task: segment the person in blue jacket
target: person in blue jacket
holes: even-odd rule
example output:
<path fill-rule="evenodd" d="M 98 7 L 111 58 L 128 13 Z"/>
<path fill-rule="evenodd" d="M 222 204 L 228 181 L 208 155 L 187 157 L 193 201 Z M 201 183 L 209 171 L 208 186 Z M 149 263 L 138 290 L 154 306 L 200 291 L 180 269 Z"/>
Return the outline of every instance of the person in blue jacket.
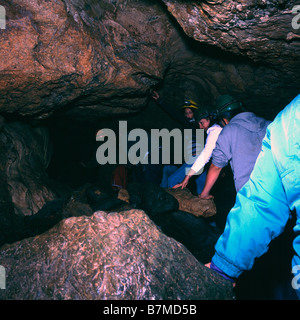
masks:
<path fill-rule="evenodd" d="M 232 279 L 238 278 L 244 271 L 252 269 L 255 259 L 261 256 L 266 252 L 271 241 L 282 233 L 293 211 L 296 215 L 296 223 L 294 230 L 296 236 L 293 241 L 293 246 L 295 254 L 292 260 L 292 270 L 293 278 L 291 285 L 300 299 L 300 94 L 295 99 L 282 110 L 268 127 L 262 144 L 262 148 L 248 182 L 237 193 L 236 201 L 227 218 L 226 226 L 215 247 L 215 253 L 210 264 L 210 268 L 218 272 L 225 277 Z"/>

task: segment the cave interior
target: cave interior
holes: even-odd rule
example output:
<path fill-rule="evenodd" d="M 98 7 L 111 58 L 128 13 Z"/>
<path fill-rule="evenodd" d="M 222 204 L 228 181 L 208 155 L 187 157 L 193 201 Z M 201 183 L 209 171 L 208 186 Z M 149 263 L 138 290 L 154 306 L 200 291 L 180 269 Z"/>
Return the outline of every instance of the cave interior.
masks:
<path fill-rule="evenodd" d="M 24 233 L 26 218 L 34 216 L 48 203 L 72 197 L 88 187 L 95 185 L 110 193 L 110 177 L 117 164 L 99 165 L 96 160 L 96 151 L 100 144 L 95 140 L 99 129 L 108 128 L 117 133 L 120 121 L 127 121 L 128 131 L 139 127 L 148 132 L 152 129 L 172 129 L 180 127 L 179 123 L 160 108 L 152 97 L 154 89 L 172 108 L 179 108 L 185 99 L 191 99 L 197 102 L 200 108 L 214 110 L 217 96 L 227 93 L 242 102 L 245 109 L 271 121 L 299 92 L 300 34 L 299 29 L 294 29 L 292 23 L 296 16 L 291 11 L 295 2 L 282 0 L 241 1 L 121 1 L 65 0 L 60 2 L 54 1 L 3 1 L 7 16 L 5 29 L 0 30 L 3 41 L 0 51 L 5 58 L 0 62 L 1 78 L 0 96 L 1 160 L 1 245 L 15 242 L 33 234 Z M 219 223 L 220 229 L 224 228 L 226 217 L 235 200 L 231 169 L 227 167 L 227 181 L 219 183 L 214 191 L 217 208 L 222 214 Z M 253 279 L 257 273 L 253 272 L 245 276 L 245 283 L 240 285 L 242 298 L 269 298 L 269 293 Z M 59 221 L 60 215 L 39 231 L 34 231 L 33 236 L 47 230 Z M 255 272 L 266 274 L 266 262 L 262 261 Z M 290 235 L 285 236 L 286 242 L 291 241 Z M 195 193 L 193 182 L 189 187 Z"/>

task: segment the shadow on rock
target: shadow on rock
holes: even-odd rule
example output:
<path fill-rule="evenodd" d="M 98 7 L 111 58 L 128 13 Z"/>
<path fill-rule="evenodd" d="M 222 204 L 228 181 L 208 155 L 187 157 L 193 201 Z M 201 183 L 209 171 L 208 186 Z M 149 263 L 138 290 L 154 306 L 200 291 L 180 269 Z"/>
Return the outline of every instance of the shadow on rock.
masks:
<path fill-rule="evenodd" d="M 89 185 L 89 184 L 80 188 L 76 191 L 68 198 L 62 198 L 47 202 L 35 215 L 24 217 L 24 232 L 22 238 L 25 238 L 38 235 L 48 230 L 62 220 L 70 217 L 91 216 L 96 211 L 104 211 L 108 212 L 114 209 L 120 208 L 127 204 L 125 201 L 119 200 L 115 194 L 104 191 L 97 185 Z"/>
<path fill-rule="evenodd" d="M 151 184 L 143 185 L 137 183 L 129 185 L 128 190 L 130 197 L 130 204 L 136 208 L 143 209 L 155 224 L 168 236 L 173 238 L 183 244 L 200 262 L 205 263 L 210 262 L 214 252 L 214 246 L 221 233 L 219 229 L 209 224 L 208 219 L 200 216 L 199 217 L 187 212 L 178 210 L 178 201 L 170 194 L 158 186 Z"/>
<path fill-rule="evenodd" d="M 143 185 L 136 183 L 129 185 L 128 190 L 130 198 L 130 204 L 117 198 L 116 194 L 102 189 L 98 186 L 89 184 L 82 187 L 73 193 L 71 197 L 66 198 L 62 198 L 47 202 L 35 215 L 24 217 L 24 228 L 23 235 L 16 240 L 18 240 L 39 235 L 50 229 L 64 219 L 71 217 L 90 216 L 96 211 L 104 211 L 108 213 L 114 211 L 119 212 L 133 207 L 144 210 L 149 217 L 161 230 L 166 235 L 173 238 L 184 245 L 200 262 L 205 263 L 210 261 L 214 252 L 214 246 L 220 234 L 218 229 L 210 225 L 207 218 L 199 217 L 184 211 L 178 210 L 179 205 L 177 200 L 170 194 L 158 186 L 153 184 L 149 184 Z"/>

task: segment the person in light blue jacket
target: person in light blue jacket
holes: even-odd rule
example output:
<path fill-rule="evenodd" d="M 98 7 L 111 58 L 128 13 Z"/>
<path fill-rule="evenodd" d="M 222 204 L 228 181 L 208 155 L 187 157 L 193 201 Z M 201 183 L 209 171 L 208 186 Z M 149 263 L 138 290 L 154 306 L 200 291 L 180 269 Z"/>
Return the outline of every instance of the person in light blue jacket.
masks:
<path fill-rule="evenodd" d="M 237 194 L 236 201 L 227 218 L 226 226 L 215 247 L 215 252 L 210 267 L 224 276 L 232 279 L 237 278 L 245 271 L 252 269 L 255 258 L 262 256 L 268 249 L 269 243 L 281 234 L 290 217 L 292 212 L 296 212 L 296 223 L 294 230 L 296 236 L 293 242 L 295 254 L 292 260 L 292 272 L 294 277 L 291 283 L 292 288 L 296 290 L 297 295 L 300 300 L 300 94 L 282 110 L 268 127 L 262 145 L 262 149 L 257 159 L 249 180 Z"/>

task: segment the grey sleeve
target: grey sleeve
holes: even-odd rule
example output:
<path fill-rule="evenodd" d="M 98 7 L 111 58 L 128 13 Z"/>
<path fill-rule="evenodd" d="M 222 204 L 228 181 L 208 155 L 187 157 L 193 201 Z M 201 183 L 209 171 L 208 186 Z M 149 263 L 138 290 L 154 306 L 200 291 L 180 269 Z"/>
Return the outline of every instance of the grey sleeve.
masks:
<path fill-rule="evenodd" d="M 215 149 L 213 150 L 212 157 L 212 163 L 216 166 L 220 168 L 222 168 L 226 166 L 231 159 L 232 158 L 231 143 L 231 138 L 230 138 L 232 133 L 229 127 L 225 127 L 220 134 L 217 140 Z"/>

